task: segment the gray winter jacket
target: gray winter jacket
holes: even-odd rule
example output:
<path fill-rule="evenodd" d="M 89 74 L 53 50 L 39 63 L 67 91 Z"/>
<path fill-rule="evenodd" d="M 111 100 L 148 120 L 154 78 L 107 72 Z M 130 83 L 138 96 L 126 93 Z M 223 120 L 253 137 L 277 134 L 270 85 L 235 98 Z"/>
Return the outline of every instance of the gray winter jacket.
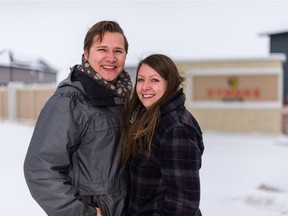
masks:
<path fill-rule="evenodd" d="M 74 67 L 69 77 L 60 83 L 53 96 L 47 101 L 38 118 L 27 153 L 24 164 L 24 172 L 27 184 L 33 197 L 49 216 L 96 216 L 95 208 L 90 201 L 94 200 L 101 209 L 103 216 L 119 216 L 124 214 L 123 210 L 126 193 L 126 178 L 124 169 L 119 162 L 121 143 L 119 143 L 120 137 L 122 100 L 107 89 L 85 74 L 79 71 Z"/>

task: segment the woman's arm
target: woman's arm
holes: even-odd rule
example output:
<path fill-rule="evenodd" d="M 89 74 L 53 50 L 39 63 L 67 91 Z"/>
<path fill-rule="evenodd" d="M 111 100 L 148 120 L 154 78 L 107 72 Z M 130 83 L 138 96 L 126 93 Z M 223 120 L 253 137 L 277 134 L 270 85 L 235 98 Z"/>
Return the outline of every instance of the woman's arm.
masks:
<path fill-rule="evenodd" d="M 160 153 L 160 164 L 161 170 L 164 180 L 164 191 L 166 192 L 165 199 L 165 207 L 166 215 L 171 215 L 192 216 L 201 215 L 199 208 L 200 200 L 200 183 L 199 172 L 201 165 L 201 151 L 197 144 L 197 140 L 192 128 L 185 126 L 178 126 L 166 133 L 165 137 L 163 137 Z"/>

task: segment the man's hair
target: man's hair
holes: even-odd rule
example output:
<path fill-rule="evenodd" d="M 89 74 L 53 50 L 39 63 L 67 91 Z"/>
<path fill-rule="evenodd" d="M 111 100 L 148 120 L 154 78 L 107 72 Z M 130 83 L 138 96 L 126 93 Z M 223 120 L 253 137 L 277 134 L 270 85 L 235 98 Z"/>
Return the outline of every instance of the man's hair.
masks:
<path fill-rule="evenodd" d="M 85 37 L 84 42 L 84 50 L 88 50 L 89 51 L 93 43 L 95 36 L 99 36 L 98 37 L 97 39 L 101 42 L 103 39 L 105 33 L 108 32 L 119 33 L 123 35 L 124 39 L 124 48 L 126 53 L 128 53 L 128 47 L 129 45 L 126 37 L 124 34 L 124 32 L 118 23 L 114 21 L 100 21 L 93 25 L 88 31 Z"/>

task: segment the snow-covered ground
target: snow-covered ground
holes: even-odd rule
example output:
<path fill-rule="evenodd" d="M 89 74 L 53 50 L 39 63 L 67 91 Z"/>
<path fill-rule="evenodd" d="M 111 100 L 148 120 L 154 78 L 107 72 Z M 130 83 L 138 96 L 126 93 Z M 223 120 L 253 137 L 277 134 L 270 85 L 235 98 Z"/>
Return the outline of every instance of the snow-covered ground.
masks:
<path fill-rule="evenodd" d="M 201 202 L 201 209 L 204 216 L 279 216 L 288 215 L 288 137 L 283 136 L 259 134 L 235 134 L 208 132 L 204 132 L 205 149 L 203 157 L 203 166 L 201 170 L 202 197 Z M 24 179 L 23 170 L 23 162 L 26 152 L 33 130 L 33 126 L 28 124 L 5 121 L 0 121 L 0 140 L 1 146 L 0 169 L 1 173 L 0 182 L 2 193 L 0 199 L 1 204 L 0 215 L 7 216 L 13 215 L 42 216 L 46 215 L 33 199 L 29 192 Z"/>

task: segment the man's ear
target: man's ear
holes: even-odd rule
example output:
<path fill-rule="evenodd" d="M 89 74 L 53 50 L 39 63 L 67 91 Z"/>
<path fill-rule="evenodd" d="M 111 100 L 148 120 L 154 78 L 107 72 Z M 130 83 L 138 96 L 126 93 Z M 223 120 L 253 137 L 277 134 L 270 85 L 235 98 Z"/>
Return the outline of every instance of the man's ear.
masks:
<path fill-rule="evenodd" d="M 84 51 L 84 58 L 87 60 L 89 56 L 89 52 L 86 48 Z"/>

